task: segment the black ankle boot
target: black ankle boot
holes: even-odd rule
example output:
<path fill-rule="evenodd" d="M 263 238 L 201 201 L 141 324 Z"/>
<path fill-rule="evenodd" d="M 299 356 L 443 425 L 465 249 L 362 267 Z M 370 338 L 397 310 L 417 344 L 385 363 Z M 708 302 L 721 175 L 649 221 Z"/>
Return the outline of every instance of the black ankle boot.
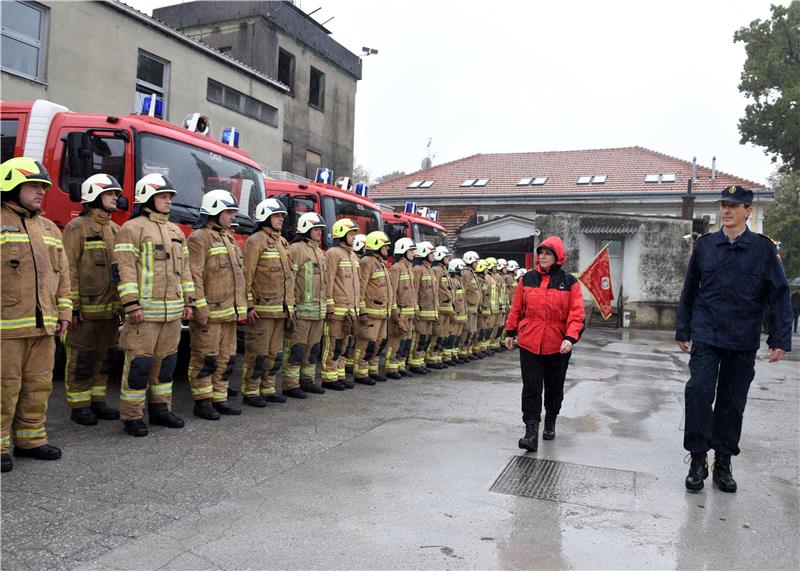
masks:
<path fill-rule="evenodd" d="M 542 436 L 543 440 L 552 440 L 556 437 L 555 429 L 556 419 L 554 418 L 549 419 L 545 417 L 544 427 Z"/>
<path fill-rule="evenodd" d="M 252 396 L 245 396 L 243 399 L 243 403 L 249 406 L 258 408 L 262 408 L 266 407 L 266 403 L 265 399 L 257 395 Z"/>
<path fill-rule="evenodd" d="M 526 429 L 525 436 L 519 439 L 518 445 L 520 449 L 525 449 L 531 452 L 536 452 L 538 449 L 538 437 L 539 421 L 533 421 L 526 424 Z"/>
<path fill-rule="evenodd" d="M 166 404 L 161 403 L 148 406 L 149 420 L 150 425 L 158 425 L 165 426 L 169 428 L 183 428 L 185 424 L 184 421 L 169 410 Z"/>
<path fill-rule="evenodd" d="M 16 445 L 13 452 L 15 457 L 29 457 L 41 460 L 46 460 L 51 461 L 60 459 L 62 455 L 61 449 L 48 444 L 44 444 L 33 448 L 21 448 Z"/>
<path fill-rule="evenodd" d="M 211 399 L 195 400 L 193 414 L 198 417 L 207 420 L 220 420 L 220 413 L 213 407 Z"/>
<path fill-rule="evenodd" d="M 687 490 L 694 491 L 700 491 L 704 486 L 704 481 L 708 476 L 708 471 L 707 456 L 705 452 L 701 453 L 691 453 L 691 462 L 689 472 L 685 481 L 685 486 Z"/>
<path fill-rule="evenodd" d="M 713 481 L 720 490 L 729 493 L 735 493 L 737 490 L 737 484 L 732 475 L 731 462 L 731 456 L 722 454 L 715 452 L 714 464 L 712 470 L 712 475 Z"/>
<path fill-rule="evenodd" d="M 120 415 L 118 410 L 110 407 L 104 402 L 100 401 L 92 402 L 91 407 L 92 411 L 98 419 L 105 420 L 118 420 Z"/>
<path fill-rule="evenodd" d="M 304 392 L 314 394 L 325 394 L 325 389 L 317 385 L 313 381 L 307 380 L 300 380 L 300 387 Z"/>
<path fill-rule="evenodd" d="M 214 402 L 213 405 L 214 409 L 222 415 L 241 415 L 241 409 L 237 406 L 230 402 L 225 401 L 223 402 Z"/>
<path fill-rule="evenodd" d="M 3 473 L 12 471 L 13 467 L 13 462 L 10 453 L 2 453 L 2 466 L 1 470 Z"/>
<path fill-rule="evenodd" d="M 85 426 L 93 426 L 98 424 L 98 419 L 89 406 L 72 409 L 70 417 L 72 421 Z"/>
<path fill-rule="evenodd" d="M 124 429 L 129 435 L 137 437 L 143 437 L 148 435 L 148 429 L 146 425 L 143 420 L 139 419 L 137 420 L 130 420 L 124 421 Z"/>

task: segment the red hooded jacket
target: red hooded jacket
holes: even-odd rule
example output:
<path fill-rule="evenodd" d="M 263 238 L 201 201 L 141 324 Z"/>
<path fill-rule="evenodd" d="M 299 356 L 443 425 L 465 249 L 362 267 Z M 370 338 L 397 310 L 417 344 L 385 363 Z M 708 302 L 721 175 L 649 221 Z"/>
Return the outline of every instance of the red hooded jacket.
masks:
<path fill-rule="evenodd" d="M 539 247 L 551 248 L 556 254 L 556 263 L 546 272 L 537 264 L 534 270 L 526 273 L 522 278 L 516 290 L 511 309 L 506 324 L 507 336 L 518 336 L 519 346 L 534 354 L 543 355 L 559 353 L 563 340 L 570 340 L 573 344 L 577 342 L 584 329 L 584 302 L 581 288 L 576 278 L 562 269 L 567 256 L 561 238 L 551 237 L 544 240 Z"/>

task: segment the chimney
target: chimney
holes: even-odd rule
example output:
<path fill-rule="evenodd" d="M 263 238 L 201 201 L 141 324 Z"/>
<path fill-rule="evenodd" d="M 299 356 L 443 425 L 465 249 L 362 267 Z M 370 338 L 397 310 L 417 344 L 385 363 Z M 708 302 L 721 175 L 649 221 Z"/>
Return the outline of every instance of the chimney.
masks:
<path fill-rule="evenodd" d="M 716 157 L 715 155 L 712 159 L 712 168 L 711 179 L 712 181 L 716 179 Z"/>
<path fill-rule="evenodd" d="M 692 179 L 689 179 L 687 185 L 687 193 L 682 198 L 681 219 L 692 221 L 694 212 L 694 205 L 695 197 L 692 193 Z"/>
<path fill-rule="evenodd" d="M 696 182 L 697 178 L 697 162 L 696 157 L 697 156 L 693 157 L 692 166 L 691 180 Z"/>

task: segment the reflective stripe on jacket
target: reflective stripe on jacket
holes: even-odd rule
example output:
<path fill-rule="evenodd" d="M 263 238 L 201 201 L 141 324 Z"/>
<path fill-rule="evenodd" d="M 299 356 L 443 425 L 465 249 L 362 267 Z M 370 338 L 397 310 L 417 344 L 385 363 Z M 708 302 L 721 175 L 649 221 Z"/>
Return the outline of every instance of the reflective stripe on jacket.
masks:
<path fill-rule="evenodd" d="M 54 334 L 58 320 L 70 320 L 72 315 L 72 303 L 70 295 L 69 264 L 63 248 L 61 233 L 55 223 L 37 213 L 32 215 L 25 208 L 5 200 L 0 209 L 0 262 L 2 269 L 0 273 L 0 335 L 4 338 L 20 338 Z"/>
<path fill-rule="evenodd" d="M 334 319 L 343 320 L 347 314 L 358 315 L 358 303 L 361 297 L 359 271 L 359 259 L 349 246 L 343 242 L 325 252 L 326 281 L 326 310 L 333 313 Z"/>
<path fill-rule="evenodd" d="M 125 313 L 140 309 L 144 312 L 144 321 L 167 322 L 180 319 L 185 306 L 194 306 L 195 287 L 190 272 L 188 250 L 184 235 L 178 226 L 168 221 L 168 216 L 145 209 L 144 213 L 124 223 L 116 236 L 113 258 L 119 281 L 117 287 Z"/>
<path fill-rule="evenodd" d="M 467 318 L 466 299 L 461 276 L 454 275 L 450 277 L 453 289 L 453 305 L 456 322 L 466 322 Z"/>
<path fill-rule="evenodd" d="M 461 280 L 464 287 L 464 291 L 468 314 L 477 314 L 480 306 L 482 297 L 481 288 L 481 284 L 475 272 L 470 266 L 462 270 Z"/>
<path fill-rule="evenodd" d="M 243 255 L 234 237 L 217 224 L 210 222 L 205 227 L 193 230 L 187 240 L 191 272 L 195 287 L 195 318 L 208 318 L 209 322 L 221 322 L 245 320 L 247 313 L 247 303 L 243 263 Z"/>
<path fill-rule="evenodd" d="M 417 296 L 414 286 L 412 274 L 412 267 L 407 259 L 402 258 L 389 267 L 389 277 L 392 284 L 395 301 L 397 308 L 396 314 L 413 318 L 418 310 L 417 303 Z"/>
<path fill-rule="evenodd" d="M 437 283 L 438 307 L 439 314 L 449 314 L 453 313 L 453 288 L 450 276 L 447 268 L 441 265 L 432 266 L 433 273 Z"/>
<path fill-rule="evenodd" d="M 423 321 L 434 321 L 438 319 L 438 282 L 435 281 L 431 265 L 427 260 L 423 260 L 417 265 L 413 266 L 412 273 L 414 280 L 414 287 L 418 297 L 418 308 L 419 306 L 418 318 Z"/>
<path fill-rule="evenodd" d="M 79 312 L 84 319 L 108 319 L 121 312 L 122 308 L 118 292 L 112 278 L 112 261 L 115 238 L 121 227 L 112 221 L 110 213 L 100 209 L 92 208 L 86 213 L 70 221 L 64 229 L 63 236 L 64 246 L 70 269 L 71 292 L 74 312 Z"/>
<path fill-rule="evenodd" d="M 264 227 L 247 238 L 244 248 L 244 264 L 248 307 L 255 310 L 260 317 L 279 318 L 288 317 L 287 312 L 294 312 L 294 277 L 288 255 L 288 242 L 280 234 L 271 228 Z"/>
<path fill-rule="evenodd" d="M 324 254 L 318 243 L 312 240 L 305 239 L 289 245 L 289 259 L 295 276 L 294 287 L 294 293 L 298 318 L 312 320 L 319 320 L 325 318 L 327 307 L 325 299 L 326 277 L 324 270 Z"/>
<path fill-rule="evenodd" d="M 359 314 L 364 314 L 376 319 L 388 319 L 396 307 L 392 287 L 384 261 L 374 254 L 368 254 L 361 259 L 359 271 L 360 275 L 361 293 L 359 304 Z"/>

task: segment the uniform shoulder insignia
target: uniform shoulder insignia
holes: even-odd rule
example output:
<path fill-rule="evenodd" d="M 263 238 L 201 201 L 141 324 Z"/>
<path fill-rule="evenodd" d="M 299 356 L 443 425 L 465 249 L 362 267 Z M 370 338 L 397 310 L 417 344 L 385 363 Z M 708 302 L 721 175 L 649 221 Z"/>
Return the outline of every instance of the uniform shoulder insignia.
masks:
<path fill-rule="evenodd" d="M 778 243 L 773 239 L 765 234 L 759 233 L 755 233 L 759 236 L 768 240 L 774 245 L 777 247 L 778 245 Z"/>

